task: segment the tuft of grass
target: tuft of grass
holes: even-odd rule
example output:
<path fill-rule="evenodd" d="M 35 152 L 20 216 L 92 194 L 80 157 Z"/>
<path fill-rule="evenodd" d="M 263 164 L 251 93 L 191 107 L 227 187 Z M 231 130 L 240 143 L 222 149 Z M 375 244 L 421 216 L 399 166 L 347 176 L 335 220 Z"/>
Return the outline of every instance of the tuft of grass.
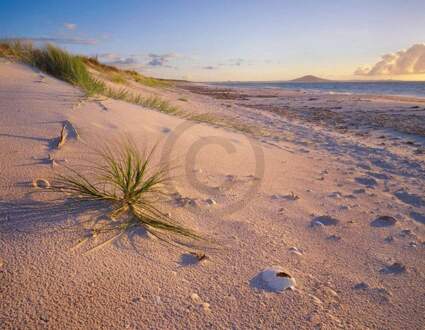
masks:
<path fill-rule="evenodd" d="M 184 238 L 198 240 L 202 239 L 200 235 L 191 230 L 180 225 L 159 209 L 157 205 L 163 196 L 167 195 L 165 187 L 168 181 L 167 167 L 152 166 L 152 158 L 155 148 L 146 153 L 141 153 L 131 141 L 127 141 L 114 147 L 105 147 L 97 152 L 101 159 L 100 163 L 92 164 L 86 174 L 70 169 L 71 175 L 58 175 L 51 189 L 65 193 L 77 201 L 100 201 L 109 203 L 112 208 L 107 224 L 92 230 L 97 233 L 116 231 L 120 232 L 117 236 L 129 229 L 140 226 L 159 239 L 170 242 L 170 235 L 176 235 Z"/>

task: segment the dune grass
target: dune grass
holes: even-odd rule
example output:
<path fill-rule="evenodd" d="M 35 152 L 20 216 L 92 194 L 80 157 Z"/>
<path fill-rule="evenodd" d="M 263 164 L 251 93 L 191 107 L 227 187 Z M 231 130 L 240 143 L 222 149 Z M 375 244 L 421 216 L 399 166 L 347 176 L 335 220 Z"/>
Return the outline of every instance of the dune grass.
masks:
<path fill-rule="evenodd" d="M 167 101 L 155 96 L 144 97 L 140 95 L 132 93 L 128 90 L 124 88 L 120 89 L 115 89 L 109 88 L 102 94 L 111 98 L 143 106 L 149 108 L 158 110 L 164 113 L 173 114 L 177 114 L 179 111 L 178 107 L 172 105 Z"/>
<path fill-rule="evenodd" d="M 140 84 L 151 87 L 165 87 L 170 86 L 170 82 L 163 79 L 159 79 L 145 76 L 134 70 L 122 70 L 110 65 L 104 64 L 100 62 L 97 57 L 83 57 L 83 61 L 89 66 L 99 72 L 103 73 L 107 79 L 113 82 L 118 83 L 123 83 L 132 80 Z"/>
<path fill-rule="evenodd" d="M 132 70 L 125 70 L 124 72 L 133 80 L 138 83 L 146 86 L 153 87 L 168 87 L 172 84 L 168 81 L 163 79 L 159 79 L 151 77 L 148 77 L 141 74 L 136 71 Z"/>
<path fill-rule="evenodd" d="M 43 48 L 36 48 L 30 43 L 15 41 L 16 42 L 3 43 L 0 48 L 0 54 L 11 59 L 17 60 L 38 68 L 38 69 L 59 79 L 70 83 L 81 88 L 87 95 L 92 95 L 102 93 L 105 89 L 104 83 L 93 78 L 88 71 L 81 57 L 69 53 L 57 47 L 50 44 Z"/>
<path fill-rule="evenodd" d="M 155 96 L 151 96 L 147 97 L 132 93 L 126 89 L 115 89 L 107 86 L 103 81 L 93 78 L 86 65 L 96 68 L 109 73 L 109 80 L 121 84 L 126 83 L 126 75 L 133 77 L 143 77 L 149 81 L 151 86 L 161 84 L 159 81 L 155 83 L 156 79 L 143 76 L 134 71 L 126 71 L 120 70 L 114 67 L 102 64 L 95 59 L 71 54 L 53 45 L 47 45 L 43 48 L 35 48 L 31 43 L 15 41 L 13 42 L 0 43 L 0 56 L 25 63 L 35 67 L 46 73 L 79 87 L 89 96 L 96 95 L 101 95 L 139 105 L 167 113 L 176 113 L 178 109 L 167 101 Z"/>
<path fill-rule="evenodd" d="M 191 230 L 180 225 L 160 210 L 157 206 L 163 197 L 167 195 L 166 187 L 169 180 L 167 166 L 153 166 L 152 159 L 154 148 L 148 152 L 142 153 L 137 148 L 129 139 L 112 147 L 105 147 L 96 153 L 100 156 L 101 162 L 92 163 L 87 168 L 85 173 L 70 169 L 70 175 L 58 175 L 50 189 L 66 194 L 71 198 L 77 201 L 100 201 L 109 203 L 112 208 L 107 223 L 98 228 L 92 228 L 97 233 L 118 231 L 117 236 L 129 229 L 140 226 L 157 238 L 170 242 L 174 235 L 189 239 L 201 240 L 201 236 Z"/>

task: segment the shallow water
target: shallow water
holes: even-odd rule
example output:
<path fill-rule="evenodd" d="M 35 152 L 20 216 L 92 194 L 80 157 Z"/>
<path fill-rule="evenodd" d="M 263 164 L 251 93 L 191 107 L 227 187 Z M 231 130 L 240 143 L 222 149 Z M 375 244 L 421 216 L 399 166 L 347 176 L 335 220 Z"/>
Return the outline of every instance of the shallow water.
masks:
<path fill-rule="evenodd" d="M 295 90 L 304 90 L 333 93 L 360 94 L 387 95 L 412 96 L 415 97 L 425 98 L 425 81 L 419 82 L 406 82 L 394 81 L 392 82 L 328 82 L 312 83 L 290 82 L 237 82 L 219 83 L 219 85 L 230 87 L 255 88 L 277 88 Z"/>

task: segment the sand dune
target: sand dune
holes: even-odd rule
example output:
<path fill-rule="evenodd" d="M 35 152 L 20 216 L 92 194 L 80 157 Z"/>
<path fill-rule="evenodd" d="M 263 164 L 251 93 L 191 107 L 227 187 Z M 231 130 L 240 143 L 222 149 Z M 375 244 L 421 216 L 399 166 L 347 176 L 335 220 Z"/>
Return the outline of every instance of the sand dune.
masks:
<path fill-rule="evenodd" d="M 224 126 L 191 121 L 115 100 L 88 99 L 74 87 L 19 64 L 0 63 L 0 283 L 0 328 L 26 328 L 76 329 L 80 328 L 181 329 L 195 328 L 234 329 L 421 329 L 425 321 L 424 281 L 425 155 L 414 152 L 425 146 L 420 137 L 378 127 L 367 129 L 332 129 L 326 119 L 303 118 L 260 106 L 266 99 L 275 104 L 288 96 L 251 97 L 248 91 L 247 104 L 233 98 L 219 98 L 181 86 L 154 91 L 193 113 L 206 113 L 259 127 L 259 134 L 245 134 L 234 124 Z M 199 249 L 208 257 L 199 259 L 191 249 L 180 249 L 160 242 L 138 229 L 96 249 L 107 238 L 100 236 L 86 239 L 83 221 L 92 217 L 83 206 L 71 207 L 63 199 L 32 186 L 33 179 L 51 180 L 55 174 L 80 166 L 88 159 L 95 159 L 93 148 L 130 134 L 140 148 L 158 143 L 157 161 L 167 161 L 179 166 L 172 173 L 176 180 L 170 188 L 171 200 L 161 206 L 184 224 L 213 239 L 216 244 Z M 268 280 L 273 276 L 295 279 L 295 289 L 280 291 L 285 285 Z M 353 98 L 320 98 L 316 104 L 340 101 L 350 107 Z M 57 141 L 65 124 L 69 139 L 57 149 Z M 370 109 L 378 108 L 382 100 L 368 102 Z M 412 101 L 386 100 L 408 107 Z M 295 102 L 306 102 L 307 96 L 294 95 Z M 151 90 L 134 85 L 133 89 L 145 93 Z"/>

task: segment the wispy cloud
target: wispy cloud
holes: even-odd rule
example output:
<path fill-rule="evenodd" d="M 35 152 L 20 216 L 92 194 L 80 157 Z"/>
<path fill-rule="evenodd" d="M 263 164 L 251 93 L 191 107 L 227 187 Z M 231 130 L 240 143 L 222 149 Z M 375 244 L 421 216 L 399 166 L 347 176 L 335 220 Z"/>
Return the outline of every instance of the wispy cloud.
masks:
<path fill-rule="evenodd" d="M 98 56 L 101 61 L 107 64 L 113 65 L 124 66 L 132 66 L 140 64 L 140 62 L 136 56 L 134 55 L 124 57 L 114 53 L 105 53 L 98 55 Z"/>
<path fill-rule="evenodd" d="M 161 66 L 170 67 L 170 65 L 168 65 L 168 62 L 172 59 L 177 57 L 177 55 L 173 53 L 161 54 L 154 54 L 152 53 L 148 55 L 149 59 L 149 60 L 147 63 L 148 66 L 151 66 L 156 67 Z"/>
<path fill-rule="evenodd" d="M 383 55 L 381 60 L 372 66 L 371 67 L 367 66 L 360 67 L 353 73 L 357 75 L 368 75 L 372 76 L 377 75 L 392 75 L 415 74 L 421 74 L 425 73 L 425 44 L 415 44 L 406 50 L 402 50 L 394 53 Z"/>
<path fill-rule="evenodd" d="M 218 68 L 214 66 L 205 66 L 203 67 L 202 68 L 202 69 L 207 70 L 215 70 Z"/>
<path fill-rule="evenodd" d="M 75 23 L 64 23 L 64 25 L 63 25 L 65 29 L 72 31 L 76 30 L 77 26 Z"/>
<path fill-rule="evenodd" d="M 25 42 L 46 43 L 66 44 L 85 45 L 95 45 L 98 41 L 94 39 L 87 39 L 74 37 L 68 38 L 43 37 L 19 37 L 17 38 L 4 38 L 0 39 L 0 40 L 5 41 L 20 41 Z"/>

